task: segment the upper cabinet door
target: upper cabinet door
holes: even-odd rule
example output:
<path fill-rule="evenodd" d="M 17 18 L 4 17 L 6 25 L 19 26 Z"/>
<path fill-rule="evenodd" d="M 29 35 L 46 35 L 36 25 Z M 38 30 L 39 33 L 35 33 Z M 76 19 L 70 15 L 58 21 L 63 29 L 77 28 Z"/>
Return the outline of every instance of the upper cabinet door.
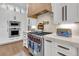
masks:
<path fill-rule="evenodd" d="M 79 3 L 77 3 L 77 10 L 78 14 L 77 12 L 78 16 L 77 18 L 78 18 L 76 21 L 79 22 L 79 7 Z"/>
<path fill-rule="evenodd" d="M 77 15 L 78 11 L 77 13 L 78 8 L 77 10 L 77 4 L 73 3 L 69 4 L 65 4 L 65 21 L 70 22 L 68 23 L 73 22 L 77 22 L 78 18 L 77 19 L 78 13 Z"/>
<path fill-rule="evenodd" d="M 63 20 L 64 22 L 64 6 L 63 8 L 64 4 L 58 3 L 54 4 L 52 4 L 52 10 L 54 19 L 54 23 L 57 24 L 62 23 Z"/>
<path fill-rule="evenodd" d="M 74 22 L 78 22 L 78 9 L 77 6 L 78 8 L 77 4 L 74 3 L 70 4 L 66 3 L 68 4 L 64 3 L 66 4 L 62 3 L 64 4 L 61 3 L 57 4 L 59 3 L 55 4 L 52 4 L 52 10 L 54 14 L 53 17 L 54 15 L 54 23 L 56 24 L 63 23 L 67 22 L 66 23 Z"/>

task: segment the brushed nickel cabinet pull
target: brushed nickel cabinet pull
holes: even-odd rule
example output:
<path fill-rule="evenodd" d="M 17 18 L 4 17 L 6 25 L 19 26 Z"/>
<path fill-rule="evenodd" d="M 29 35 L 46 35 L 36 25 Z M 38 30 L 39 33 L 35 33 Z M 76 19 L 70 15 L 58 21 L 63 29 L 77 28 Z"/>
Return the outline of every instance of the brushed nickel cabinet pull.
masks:
<path fill-rule="evenodd" d="M 57 53 L 62 56 L 67 56 L 65 54 L 58 52 Z"/>
<path fill-rule="evenodd" d="M 53 41 L 47 40 L 46 41 L 51 43 Z"/>
<path fill-rule="evenodd" d="M 67 22 L 67 6 L 65 6 L 65 19 Z"/>
<path fill-rule="evenodd" d="M 62 7 L 62 21 L 64 21 L 64 7 Z"/>
<path fill-rule="evenodd" d="M 66 50 L 71 50 L 68 48 L 64 47 L 60 45 L 57 46 Z"/>

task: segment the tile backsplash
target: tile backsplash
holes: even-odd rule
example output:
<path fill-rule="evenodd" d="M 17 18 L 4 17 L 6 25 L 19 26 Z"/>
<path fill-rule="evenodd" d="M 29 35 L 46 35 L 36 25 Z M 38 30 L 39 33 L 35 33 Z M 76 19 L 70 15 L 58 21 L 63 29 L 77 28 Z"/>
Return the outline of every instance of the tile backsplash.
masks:
<path fill-rule="evenodd" d="M 77 23 L 73 23 L 71 24 L 60 24 L 57 28 L 70 29 L 72 30 L 72 35 L 79 35 L 79 24 Z"/>
<path fill-rule="evenodd" d="M 51 32 L 56 32 L 56 29 L 57 25 L 53 24 L 53 17 L 51 13 L 47 13 L 43 14 L 39 16 L 38 15 L 37 24 L 44 21 L 48 21 L 49 23 L 45 25 L 44 26 L 44 31 Z"/>

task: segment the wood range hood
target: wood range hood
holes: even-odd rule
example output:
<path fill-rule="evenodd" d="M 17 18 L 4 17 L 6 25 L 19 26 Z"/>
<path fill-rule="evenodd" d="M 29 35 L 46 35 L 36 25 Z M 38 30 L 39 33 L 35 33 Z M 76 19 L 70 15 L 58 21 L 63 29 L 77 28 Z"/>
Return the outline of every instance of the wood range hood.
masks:
<path fill-rule="evenodd" d="M 33 3 L 31 4 L 29 4 L 28 11 L 28 17 L 37 18 L 39 15 L 49 12 L 51 13 L 52 12 L 52 8 L 50 3 L 34 3 L 36 4 Z"/>

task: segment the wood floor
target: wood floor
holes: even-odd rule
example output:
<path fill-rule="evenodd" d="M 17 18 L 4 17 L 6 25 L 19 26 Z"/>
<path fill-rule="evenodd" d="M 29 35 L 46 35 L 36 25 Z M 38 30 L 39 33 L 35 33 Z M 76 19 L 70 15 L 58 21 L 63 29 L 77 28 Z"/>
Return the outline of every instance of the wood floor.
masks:
<path fill-rule="evenodd" d="M 3 45 L 0 46 L 0 56 L 16 56 L 16 54 L 22 51 L 24 51 L 24 52 L 26 56 L 30 56 L 30 55 L 27 48 L 23 47 L 23 41 L 19 41 L 17 42 L 12 43 Z"/>

